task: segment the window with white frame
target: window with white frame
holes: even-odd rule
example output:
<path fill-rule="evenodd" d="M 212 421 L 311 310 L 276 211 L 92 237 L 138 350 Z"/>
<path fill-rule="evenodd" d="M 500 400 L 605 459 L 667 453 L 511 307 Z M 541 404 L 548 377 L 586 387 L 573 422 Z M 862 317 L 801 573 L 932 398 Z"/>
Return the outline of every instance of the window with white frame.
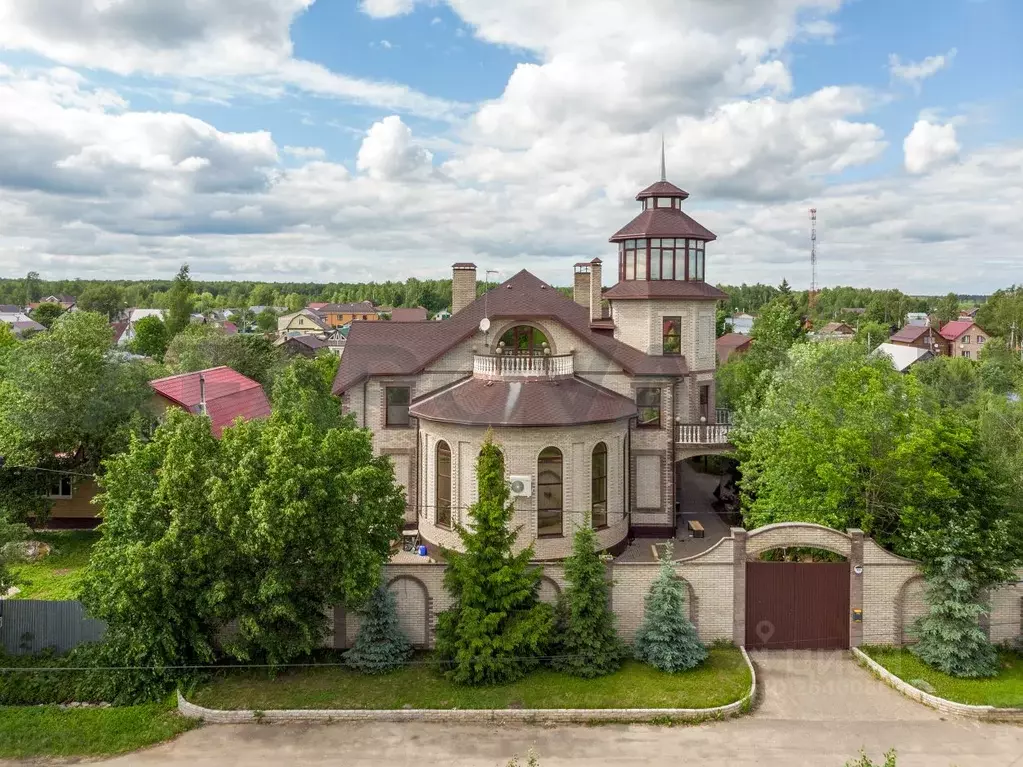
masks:
<path fill-rule="evenodd" d="M 60 474 L 51 478 L 47 497 L 54 499 L 70 499 L 72 496 L 72 481 L 70 476 L 65 474 Z"/>

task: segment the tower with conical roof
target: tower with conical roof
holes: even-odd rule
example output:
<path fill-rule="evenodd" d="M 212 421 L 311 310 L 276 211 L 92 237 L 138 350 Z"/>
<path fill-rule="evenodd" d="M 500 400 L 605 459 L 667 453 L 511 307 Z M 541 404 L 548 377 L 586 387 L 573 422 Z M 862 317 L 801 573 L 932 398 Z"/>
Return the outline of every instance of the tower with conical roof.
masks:
<path fill-rule="evenodd" d="M 716 366 L 715 342 L 716 302 L 728 298 L 726 294 L 707 282 L 706 261 L 708 246 L 717 236 L 683 211 L 683 204 L 690 194 L 667 180 L 662 142 L 661 179 L 639 192 L 636 199 L 642 205 L 639 214 L 609 239 L 618 247 L 618 282 L 603 295 L 610 303 L 616 338 L 649 355 L 683 355 L 690 375 L 678 394 L 683 408 L 696 423 L 702 416 L 712 422 L 714 413 L 713 377 Z"/>

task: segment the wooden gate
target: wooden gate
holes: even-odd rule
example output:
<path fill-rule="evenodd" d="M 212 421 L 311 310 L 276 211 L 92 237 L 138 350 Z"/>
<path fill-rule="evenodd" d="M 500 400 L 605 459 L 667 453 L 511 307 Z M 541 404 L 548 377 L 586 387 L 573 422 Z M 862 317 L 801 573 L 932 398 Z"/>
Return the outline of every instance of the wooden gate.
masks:
<path fill-rule="evenodd" d="M 746 562 L 746 647 L 752 649 L 845 649 L 849 647 L 850 568 L 848 562 L 834 563 Z"/>

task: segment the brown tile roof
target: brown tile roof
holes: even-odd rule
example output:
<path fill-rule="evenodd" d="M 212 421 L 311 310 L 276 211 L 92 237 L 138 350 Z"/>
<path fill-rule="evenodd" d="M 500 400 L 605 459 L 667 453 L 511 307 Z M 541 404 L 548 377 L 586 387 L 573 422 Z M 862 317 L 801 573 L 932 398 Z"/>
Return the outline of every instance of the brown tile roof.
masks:
<path fill-rule="evenodd" d="M 414 402 L 409 413 L 425 420 L 474 425 L 499 426 L 561 426 L 616 421 L 637 415 L 635 402 L 623 396 L 578 378 L 569 378 L 547 381 L 509 382 L 470 378 L 462 382 Z"/>
<path fill-rule="evenodd" d="M 671 183 L 666 181 L 658 181 L 644 189 L 637 195 L 636 199 L 641 200 L 645 198 L 657 196 L 678 197 L 685 199 L 689 197 L 688 193 Z"/>
<path fill-rule="evenodd" d="M 890 341 L 894 343 L 915 343 L 924 335 L 932 330 L 928 326 L 906 325 L 890 337 Z"/>
<path fill-rule="evenodd" d="M 426 308 L 420 306 L 409 308 L 395 308 L 390 311 L 391 321 L 406 322 L 419 322 L 428 320 L 428 312 Z"/>
<path fill-rule="evenodd" d="M 716 345 L 718 349 L 725 348 L 736 349 L 751 343 L 752 340 L 750 336 L 738 333 L 728 333 L 716 339 Z"/>
<path fill-rule="evenodd" d="M 319 315 L 329 314 L 376 313 L 379 311 L 370 301 L 366 301 L 350 303 L 330 303 L 325 305 L 314 311 Z"/>
<path fill-rule="evenodd" d="M 846 323 L 838 322 L 830 322 L 818 331 L 822 334 L 846 334 L 846 335 L 855 333 L 855 330 Z"/>
<path fill-rule="evenodd" d="M 611 337 L 594 331 L 590 326 L 589 308 L 576 303 L 524 269 L 448 319 L 436 322 L 388 323 L 353 323 L 333 388 L 334 394 L 340 394 L 369 376 L 416 374 L 453 347 L 477 333 L 480 321 L 485 315 L 491 318 L 554 319 L 633 375 L 685 376 L 690 371 L 683 356 L 650 356 Z M 400 332 L 396 332 L 395 325 L 400 325 Z"/>
<path fill-rule="evenodd" d="M 718 300 L 728 300 L 728 295 L 714 286 L 704 282 L 693 282 L 670 280 L 661 281 L 651 280 L 629 280 L 620 282 L 602 294 L 606 298 L 612 300 L 622 300 L 656 298 L 672 298 Z"/>
<path fill-rule="evenodd" d="M 715 240 L 717 236 L 682 211 L 671 208 L 659 208 L 643 211 L 610 238 L 611 242 L 643 237 L 657 238 L 662 237 L 688 237 L 710 241 Z"/>

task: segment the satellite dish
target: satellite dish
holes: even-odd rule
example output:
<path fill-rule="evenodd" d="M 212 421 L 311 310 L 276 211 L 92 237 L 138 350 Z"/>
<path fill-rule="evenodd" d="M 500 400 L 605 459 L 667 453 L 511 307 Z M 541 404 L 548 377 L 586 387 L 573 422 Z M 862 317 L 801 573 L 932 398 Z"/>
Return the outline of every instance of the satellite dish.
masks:
<path fill-rule="evenodd" d="M 486 333 L 488 332 L 491 326 L 491 322 L 490 322 L 489 318 L 485 317 L 480 321 L 479 327 L 481 332 Z"/>

